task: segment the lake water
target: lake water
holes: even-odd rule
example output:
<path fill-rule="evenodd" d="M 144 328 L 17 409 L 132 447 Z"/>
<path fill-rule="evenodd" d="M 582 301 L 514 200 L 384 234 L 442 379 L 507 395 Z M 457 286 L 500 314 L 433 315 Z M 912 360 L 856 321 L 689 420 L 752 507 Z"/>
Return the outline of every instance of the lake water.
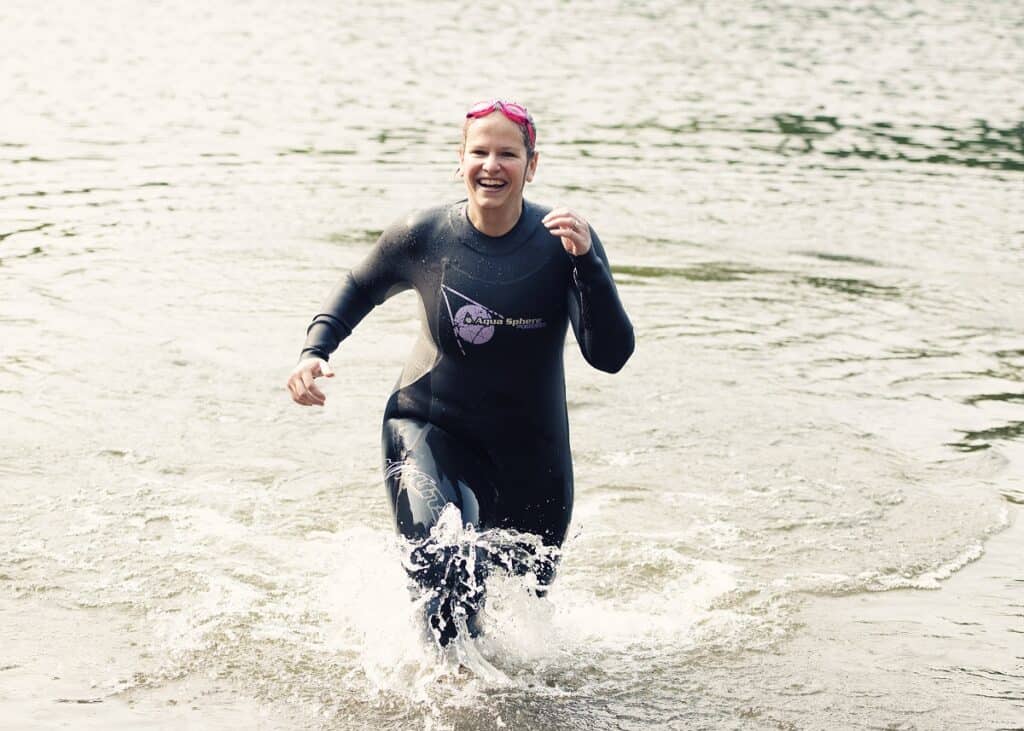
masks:
<path fill-rule="evenodd" d="M 1 6 L 0 178 L 0 718 L 6 728 L 530 729 L 783 728 L 995 729 L 1024 727 L 1024 533 L 1016 523 L 1024 494 L 1024 11 L 1019 2 L 566 2 L 510 3 L 150 2 L 6 2 Z M 542 602 L 509 579 L 493 582 L 486 638 L 473 648 L 497 672 L 470 674 L 419 641 L 380 476 L 379 426 L 382 407 L 418 328 L 415 295 L 405 293 L 374 312 L 336 354 L 325 409 L 295 407 L 282 387 L 320 300 L 390 222 L 412 209 L 462 197 L 455 156 L 462 110 L 488 96 L 517 98 L 536 114 L 541 162 L 529 199 L 576 206 L 602 235 L 639 340 L 633 361 L 616 377 L 587 368 L 571 338 L 565 349 L 578 500 L 558 582 Z"/>

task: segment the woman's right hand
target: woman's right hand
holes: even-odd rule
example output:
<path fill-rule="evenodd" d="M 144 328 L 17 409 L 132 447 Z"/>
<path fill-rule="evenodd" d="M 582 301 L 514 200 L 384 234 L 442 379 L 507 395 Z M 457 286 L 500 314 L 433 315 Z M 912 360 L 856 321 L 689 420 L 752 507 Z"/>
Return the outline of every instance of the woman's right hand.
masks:
<path fill-rule="evenodd" d="M 293 401 L 301 405 L 313 405 L 324 406 L 326 395 L 315 385 L 315 378 L 322 376 L 331 378 L 335 375 L 327 361 L 319 358 L 306 358 L 299 362 L 290 374 L 286 385 L 291 395 Z"/>

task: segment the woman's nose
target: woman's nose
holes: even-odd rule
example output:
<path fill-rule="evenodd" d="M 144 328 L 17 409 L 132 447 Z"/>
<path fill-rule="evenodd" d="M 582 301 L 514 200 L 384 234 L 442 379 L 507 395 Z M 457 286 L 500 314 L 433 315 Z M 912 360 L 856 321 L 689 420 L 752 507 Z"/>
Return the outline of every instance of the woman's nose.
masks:
<path fill-rule="evenodd" d="M 499 158 L 495 155 L 488 155 L 484 161 L 484 165 L 485 169 L 491 170 L 496 169 L 499 165 Z"/>

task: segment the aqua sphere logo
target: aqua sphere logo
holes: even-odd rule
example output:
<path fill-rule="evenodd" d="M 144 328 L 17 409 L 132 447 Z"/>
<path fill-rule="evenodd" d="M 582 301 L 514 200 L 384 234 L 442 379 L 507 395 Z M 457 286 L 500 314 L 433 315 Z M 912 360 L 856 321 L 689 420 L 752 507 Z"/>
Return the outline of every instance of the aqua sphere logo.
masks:
<path fill-rule="evenodd" d="M 507 317 L 496 312 L 446 285 L 442 285 L 441 291 L 456 339 L 456 343 L 464 355 L 466 351 L 461 344 L 481 345 L 490 341 L 494 336 L 497 327 L 502 326 L 522 330 L 533 330 L 546 327 L 546 322 L 541 318 Z M 458 303 L 463 303 L 453 312 L 450 296 Z"/>
<path fill-rule="evenodd" d="M 477 345 L 486 343 L 493 337 L 496 325 L 504 323 L 504 318 L 494 316 L 492 312 L 477 304 L 467 304 L 458 309 L 453 319 L 453 324 L 457 337 L 467 343 Z"/>

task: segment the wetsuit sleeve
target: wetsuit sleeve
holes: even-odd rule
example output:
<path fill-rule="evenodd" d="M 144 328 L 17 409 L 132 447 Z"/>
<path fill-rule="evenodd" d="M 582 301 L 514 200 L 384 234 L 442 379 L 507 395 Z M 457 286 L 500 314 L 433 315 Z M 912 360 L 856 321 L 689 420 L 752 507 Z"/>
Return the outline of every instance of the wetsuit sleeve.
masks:
<path fill-rule="evenodd" d="M 618 372 L 630 357 L 635 345 L 633 328 L 619 297 L 603 247 L 596 233 L 591 227 L 592 246 L 586 255 L 572 258 L 572 281 L 570 285 L 568 303 L 570 319 L 583 356 L 594 367 L 610 373 Z"/>
<path fill-rule="evenodd" d="M 299 359 L 315 357 L 327 360 L 330 355 L 372 309 L 394 295 L 411 287 L 406 272 L 405 264 L 412 237 L 411 229 L 405 224 L 396 224 L 383 233 L 368 256 L 341 280 L 324 302 L 307 329 L 307 337 Z"/>

